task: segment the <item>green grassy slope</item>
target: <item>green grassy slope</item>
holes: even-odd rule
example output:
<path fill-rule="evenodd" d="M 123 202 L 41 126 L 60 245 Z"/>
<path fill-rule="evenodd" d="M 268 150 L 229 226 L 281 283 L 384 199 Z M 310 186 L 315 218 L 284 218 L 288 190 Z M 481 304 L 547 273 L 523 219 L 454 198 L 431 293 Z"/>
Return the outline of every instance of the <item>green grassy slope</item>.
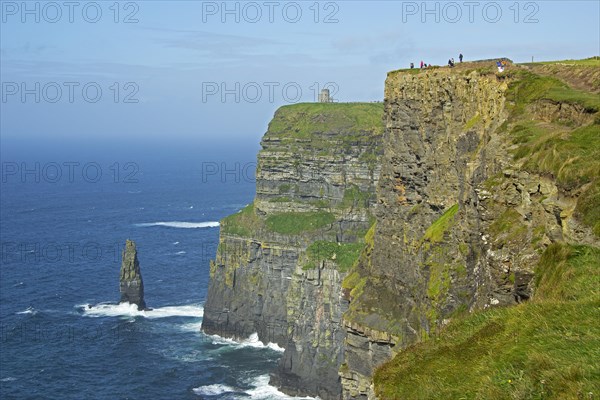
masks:
<path fill-rule="evenodd" d="M 600 197 L 592 194 L 599 192 L 600 178 L 600 95 L 571 88 L 556 78 L 538 75 L 527 71 L 518 70 L 514 73 L 507 95 L 510 104 L 509 108 L 510 116 L 503 129 L 508 129 L 508 133 L 515 147 L 513 155 L 516 161 L 522 162 L 525 170 L 553 177 L 559 186 L 567 192 L 582 194 L 576 210 L 583 222 L 592 228 L 596 236 L 600 237 Z M 546 102 L 573 106 L 579 113 L 564 116 L 554 121 L 539 121 L 530 108 L 537 102 Z M 568 118 L 587 117 L 588 122 L 575 121 Z"/>
<path fill-rule="evenodd" d="M 600 56 L 596 56 L 585 59 L 577 60 L 570 60 L 548 61 L 543 61 L 535 63 L 529 63 L 525 65 L 533 65 L 537 64 L 546 65 L 554 65 L 559 64 L 557 65 L 578 66 L 586 66 L 600 68 Z"/>
<path fill-rule="evenodd" d="M 383 399 L 592 399 L 600 396 L 600 283 L 600 249 L 590 247 L 555 244 L 547 248 L 537 269 L 538 291 L 532 301 L 514 307 L 495 309 L 463 317 L 454 321 L 436 338 L 419 344 L 400 353 L 391 361 L 378 370 L 374 378 L 378 395 Z"/>

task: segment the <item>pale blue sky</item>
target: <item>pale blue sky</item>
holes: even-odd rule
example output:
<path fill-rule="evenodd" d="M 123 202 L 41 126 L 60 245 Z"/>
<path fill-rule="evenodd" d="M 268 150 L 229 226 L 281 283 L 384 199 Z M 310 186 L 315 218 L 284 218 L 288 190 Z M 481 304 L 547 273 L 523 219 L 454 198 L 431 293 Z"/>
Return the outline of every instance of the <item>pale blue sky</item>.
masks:
<path fill-rule="evenodd" d="M 600 1 L 575 1 L 421 2 L 381 1 L 291 2 L 227 2 L 228 9 L 238 9 L 239 22 L 235 21 L 236 13 L 224 15 L 223 2 L 181 1 L 140 1 L 119 3 L 119 16 L 115 15 L 114 1 L 97 1 L 102 14 L 96 23 L 85 21 L 94 19 L 96 9 L 87 2 L 76 2 L 71 23 L 67 6 L 60 6 L 61 17 L 57 17 L 56 8 L 48 2 L 27 1 L 29 9 L 39 8 L 39 15 L 25 13 L 21 3 L 1 0 L 0 62 L 3 93 L 0 126 L 4 158 L 17 143 L 65 142 L 81 144 L 146 138 L 157 143 L 173 141 L 209 147 L 219 143 L 257 143 L 278 106 L 296 101 L 295 91 L 300 87 L 303 101 L 313 101 L 316 90 L 329 81 L 337 86 L 335 97 L 341 101 L 365 101 L 382 100 L 386 72 L 423 61 L 443 65 L 462 51 L 466 60 L 505 56 L 517 61 L 582 58 L 600 54 Z M 80 88 L 91 82 L 102 90 L 102 96 L 96 104 L 86 101 Z M 21 97 L 22 85 L 35 91 L 38 82 L 40 102 L 36 103 L 34 93 Z M 48 101 L 57 98 L 53 85 L 62 86 L 62 96 L 55 104 Z M 233 91 L 222 102 L 220 94 L 222 84 Z M 73 82 L 74 98 L 70 103 L 66 83 Z M 137 23 L 122 23 L 130 13 Z M 124 103 L 127 94 L 138 103 Z M 303 14 L 293 23 L 298 8 Z M 424 15 L 423 4 L 431 13 Z M 268 13 L 274 10 L 272 23 Z M 269 100 L 269 86 L 274 97 Z M 329 14 L 330 23 L 323 22 Z M 256 18 L 259 9 L 263 17 Z"/>

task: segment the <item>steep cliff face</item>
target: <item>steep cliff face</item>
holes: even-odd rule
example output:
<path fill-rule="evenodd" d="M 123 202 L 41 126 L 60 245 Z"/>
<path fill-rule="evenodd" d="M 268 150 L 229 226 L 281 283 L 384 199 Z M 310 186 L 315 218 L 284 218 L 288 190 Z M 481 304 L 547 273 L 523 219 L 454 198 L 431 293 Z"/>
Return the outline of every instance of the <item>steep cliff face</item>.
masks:
<path fill-rule="evenodd" d="M 376 209 L 377 222 L 371 255 L 354 271 L 362 277 L 356 282 L 363 287 L 352 299 L 352 306 L 345 318 L 348 334 L 345 365 L 341 373 L 347 399 L 373 396 L 369 381 L 374 368 L 391 357 L 394 345 L 405 346 L 427 335 L 447 317 L 461 308 L 485 304 L 492 299 L 491 274 L 482 265 L 485 255 L 481 213 L 475 188 L 488 177 L 501 170 L 501 149 L 491 144 L 491 133 L 503 122 L 506 84 L 474 73 L 469 75 L 452 74 L 442 70 L 422 74 L 390 73 L 386 82 L 384 155 Z"/>
<path fill-rule="evenodd" d="M 207 333 L 244 339 L 256 331 L 262 341 L 276 343 L 285 348 L 281 363 L 271 379 L 287 393 L 318 395 L 323 399 L 338 399 L 341 392 L 340 379 L 337 372 L 342 360 L 343 327 L 340 320 L 347 307 L 347 300 L 341 296 L 341 282 L 361 251 L 365 234 L 373 220 L 370 211 L 374 202 L 381 153 L 382 121 L 383 104 L 300 104 L 281 108 L 276 113 L 261 143 L 262 147 L 258 157 L 256 200 L 242 211 L 223 220 L 216 259 L 211 266 L 211 279 L 202 328 Z"/>
<path fill-rule="evenodd" d="M 424 376 L 416 387 L 428 389 L 434 398 L 443 384 L 452 387 L 451 369 L 425 364 L 427 373 L 408 367 L 423 360 L 411 358 L 412 344 L 433 344 L 458 320 L 472 321 L 455 336 L 483 342 L 496 336 L 510 339 L 510 328 L 520 332 L 519 317 L 547 323 L 539 314 L 481 313 L 502 306 L 532 304 L 527 310 L 545 310 L 528 301 L 540 290 L 542 299 L 589 302 L 591 297 L 578 296 L 567 287 L 551 292 L 572 275 L 579 289 L 593 292 L 585 274 L 597 275 L 600 231 L 600 101 L 596 93 L 578 91 L 563 81 L 564 71 L 556 77 L 534 74 L 535 68 L 510 65 L 505 73 L 496 75 L 493 63 L 464 63 L 454 68 L 389 72 L 386 82 L 384 104 L 302 104 L 279 109 L 264 136 L 258 159 L 257 192 L 254 202 L 238 213 L 223 220 L 217 258 L 211 265 L 211 279 L 203 324 L 203 331 L 242 339 L 257 331 L 261 340 L 278 344 L 286 349 L 271 381 L 288 393 L 335 399 L 414 398 L 412 376 Z M 454 363 L 463 356 L 476 363 L 482 357 L 474 352 L 463 354 L 464 341 L 456 345 Z M 485 399 L 506 388 L 486 383 Z M 574 304 L 563 304 L 571 324 L 581 314 L 571 313 Z M 435 357 L 450 358 L 445 349 L 433 346 Z M 594 73 L 579 75 L 578 82 L 596 79 Z M 465 390 L 481 385 L 477 375 Z M 385 363 L 384 370 L 373 384 L 373 375 Z M 446 377 L 428 386 L 433 374 Z M 545 394 L 545 378 L 535 384 Z M 550 328 L 546 333 L 549 340 L 556 335 Z M 559 388 L 561 380 L 547 379 Z M 534 365 L 540 354 L 526 361 Z M 593 347 L 593 334 L 585 346 Z M 495 379 L 502 382 L 503 368 Z M 511 353 L 525 353 L 519 348 Z"/>
<path fill-rule="evenodd" d="M 120 303 L 127 302 L 132 304 L 136 304 L 139 310 L 143 310 L 146 309 L 146 304 L 144 298 L 144 286 L 139 264 L 135 242 L 127 239 L 125 248 L 123 249 L 122 256 L 122 262 L 120 272 L 120 295 L 121 293 Z"/>
<path fill-rule="evenodd" d="M 564 135 L 568 130 L 586 136 L 594 111 L 576 103 L 558 102 L 533 94 L 524 101 L 524 92 L 533 88 L 519 84 L 533 79 L 514 66 L 514 73 L 498 77 L 488 71 L 431 70 L 425 73 L 391 72 L 386 80 L 384 154 L 377 192 L 376 223 L 372 241 L 344 283 L 350 306 L 344 317 L 347 334 L 343 364 L 340 371 L 345 399 L 375 398 L 375 390 L 370 380 L 375 368 L 391 358 L 397 351 L 436 333 L 456 315 L 489 307 L 516 304 L 532 297 L 534 269 L 546 247 L 556 241 L 596 241 L 590 230 L 574 218 L 579 195 L 592 192 L 598 175 L 588 163 L 579 167 L 591 168 L 585 179 L 560 179 L 560 171 L 572 168 L 565 159 L 558 165 L 537 165 L 523 156 L 533 145 L 532 133 L 533 121 L 539 120 L 541 129 L 555 129 Z M 565 117 L 569 108 L 577 109 L 577 118 Z M 550 112 L 546 109 L 548 100 L 554 106 Z M 569 119 L 570 129 L 563 126 L 565 118 Z"/>

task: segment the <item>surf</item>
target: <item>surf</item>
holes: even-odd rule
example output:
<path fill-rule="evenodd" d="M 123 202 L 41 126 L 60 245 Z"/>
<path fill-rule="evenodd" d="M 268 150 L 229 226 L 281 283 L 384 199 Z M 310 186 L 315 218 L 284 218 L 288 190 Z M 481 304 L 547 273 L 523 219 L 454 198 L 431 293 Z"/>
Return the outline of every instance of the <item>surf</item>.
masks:
<path fill-rule="evenodd" d="M 140 227 L 154 227 L 158 226 L 163 227 L 178 228 L 187 229 L 210 228 L 218 227 L 220 226 L 219 222 L 214 221 L 204 222 L 195 222 L 173 221 L 166 221 L 168 222 L 158 221 L 160 222 L 140 223 L 134 225 Z"/>
<path fill-rule="evenodd" d="M 82 304 L 75 307 L 85 316 L 90 317 L 141 317 L 149 319 L 154 319 L 174 317 L 182 317 L 199 318 L 203 317 L 204 310 L 202 306 L 198 305 L 167 306 L 139 311 L 137 305 L 124 302 L 119 304 L 101 303 L 96 305 L 86 304 Z"/>

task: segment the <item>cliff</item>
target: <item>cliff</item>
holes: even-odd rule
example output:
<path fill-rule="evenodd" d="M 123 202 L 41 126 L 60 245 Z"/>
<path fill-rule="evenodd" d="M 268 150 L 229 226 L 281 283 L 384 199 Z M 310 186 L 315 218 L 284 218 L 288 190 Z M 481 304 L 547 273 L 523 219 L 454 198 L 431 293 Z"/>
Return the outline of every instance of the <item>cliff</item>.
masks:
<path fill-rule="evenodd" d="M 258 156 L 255 201 L 239 212 L 223 220 L 216 259 L 211 265 L 211 277 L 202 328 L 205 332 L 228 337 L 245 338 L 256 332 L 262 342 L 274 342 L 286 349 L 279 366 L 271 381 L 289 393 L 318 395 L 323 399 L 338 399 L 342 390 L 337 372 L 342 360 L 342 347 L 344 331 L 340 321 L 348 303 L 341 295 L 341 283 L 363 248 L 365 234 L 372 223 L 371 209 L 373 205 L 382 149 L 381 145 L 383 105 L 374 103 L 333 104 L 301 104 L 283 107 L 278 110 L 261 142 L 262 148 Z"/>
<path fill-rule="evenodd" d="M 425 398 L 458 396 L 456 380 L 465 360 L 488 360 L 474 376 L 481 378 L 499 352 L 485 358 L 485 346 L 470 348 L 465 342 L 449 357 L 440 335 L 451 321 L 471 314 L 472 321 L 480 321 L 483 310 L 522 303 L 535 296 L 545 265 L 565 264 L 568 256 L 554 260 L 552 255 L 561 244 L 592 244 L 587 253 L 588 284 L 598 277 L 598 197 L 600 139 L 598 95 L 576 90 L 555 78 L 533 74 L 523 67 L 511 66 L 505 74 L 498 75 L 483 65 L 463 65 L 459 70 L 440 69 L 417 74 L 406 71 L 391 72 L 386 79 L 384 153 L 377 190 L 376 221 L 373 239 L 344 283 L 351 303 L 343 318 L 347 333 L 343 366 L 340 371 L 345 398 Z M 479 337 L 470 324 L 463 325 L 473 344 L 500 333 L 494 323 L 482 328 Z M 491 382 L 469 380 L 472 392 L 489 393 L 477 398 L 495 398 Z M 419 342 L 438 344 L 436 354 L 401 350 Z M 371 378 L 376 368 L 397 354 L 398 358 L 381 370 L 374 386 Z M 530 316 L 538 323 L 549 323 L 545 318 Z M 506 361 L 504 368 L 518 368 Z M 434 364 L 432 356 L 445 360 Z M 512 351 L 523 351 L 523 347 L 513 346 Z M 460 393 L 469 393 L 464 384 Z M 503 337 L 510 341 L 510 330 Z"/>
<path fill-rule="evenodd" d="M 509 65 L 505 73 L 497 74 L 493 62 L 466 63 L 453 68 L 393 71 L 386 76 L 385 104 L 303 104 L 278 109 L 264 137 L 258 159 L 256 200 L 242 211 L 223 220 L 217 258 L 211 265 L 211 278 L 203 325 L 205 332 L 243 339 L 256 331 L 263 342 L 274 342 L 286 348 L 271 381 L 287 393 L 319 396 L 323 399 L 375 399 L 455 397 L 464 392 L 468 398 L 501 398 L 505 392 L 517 398 L 526 392 L 541 398 L 561 398 L 596 390 L 593 377 L 599 375 L 593 355 L 600 336 L 597 325 L 600 252 L 600 124 L 596 61 L 576 66 L 577 75 L 570 74 L 569 65 Z M 563 330 L 573 342 L 561 341 Z"/>

